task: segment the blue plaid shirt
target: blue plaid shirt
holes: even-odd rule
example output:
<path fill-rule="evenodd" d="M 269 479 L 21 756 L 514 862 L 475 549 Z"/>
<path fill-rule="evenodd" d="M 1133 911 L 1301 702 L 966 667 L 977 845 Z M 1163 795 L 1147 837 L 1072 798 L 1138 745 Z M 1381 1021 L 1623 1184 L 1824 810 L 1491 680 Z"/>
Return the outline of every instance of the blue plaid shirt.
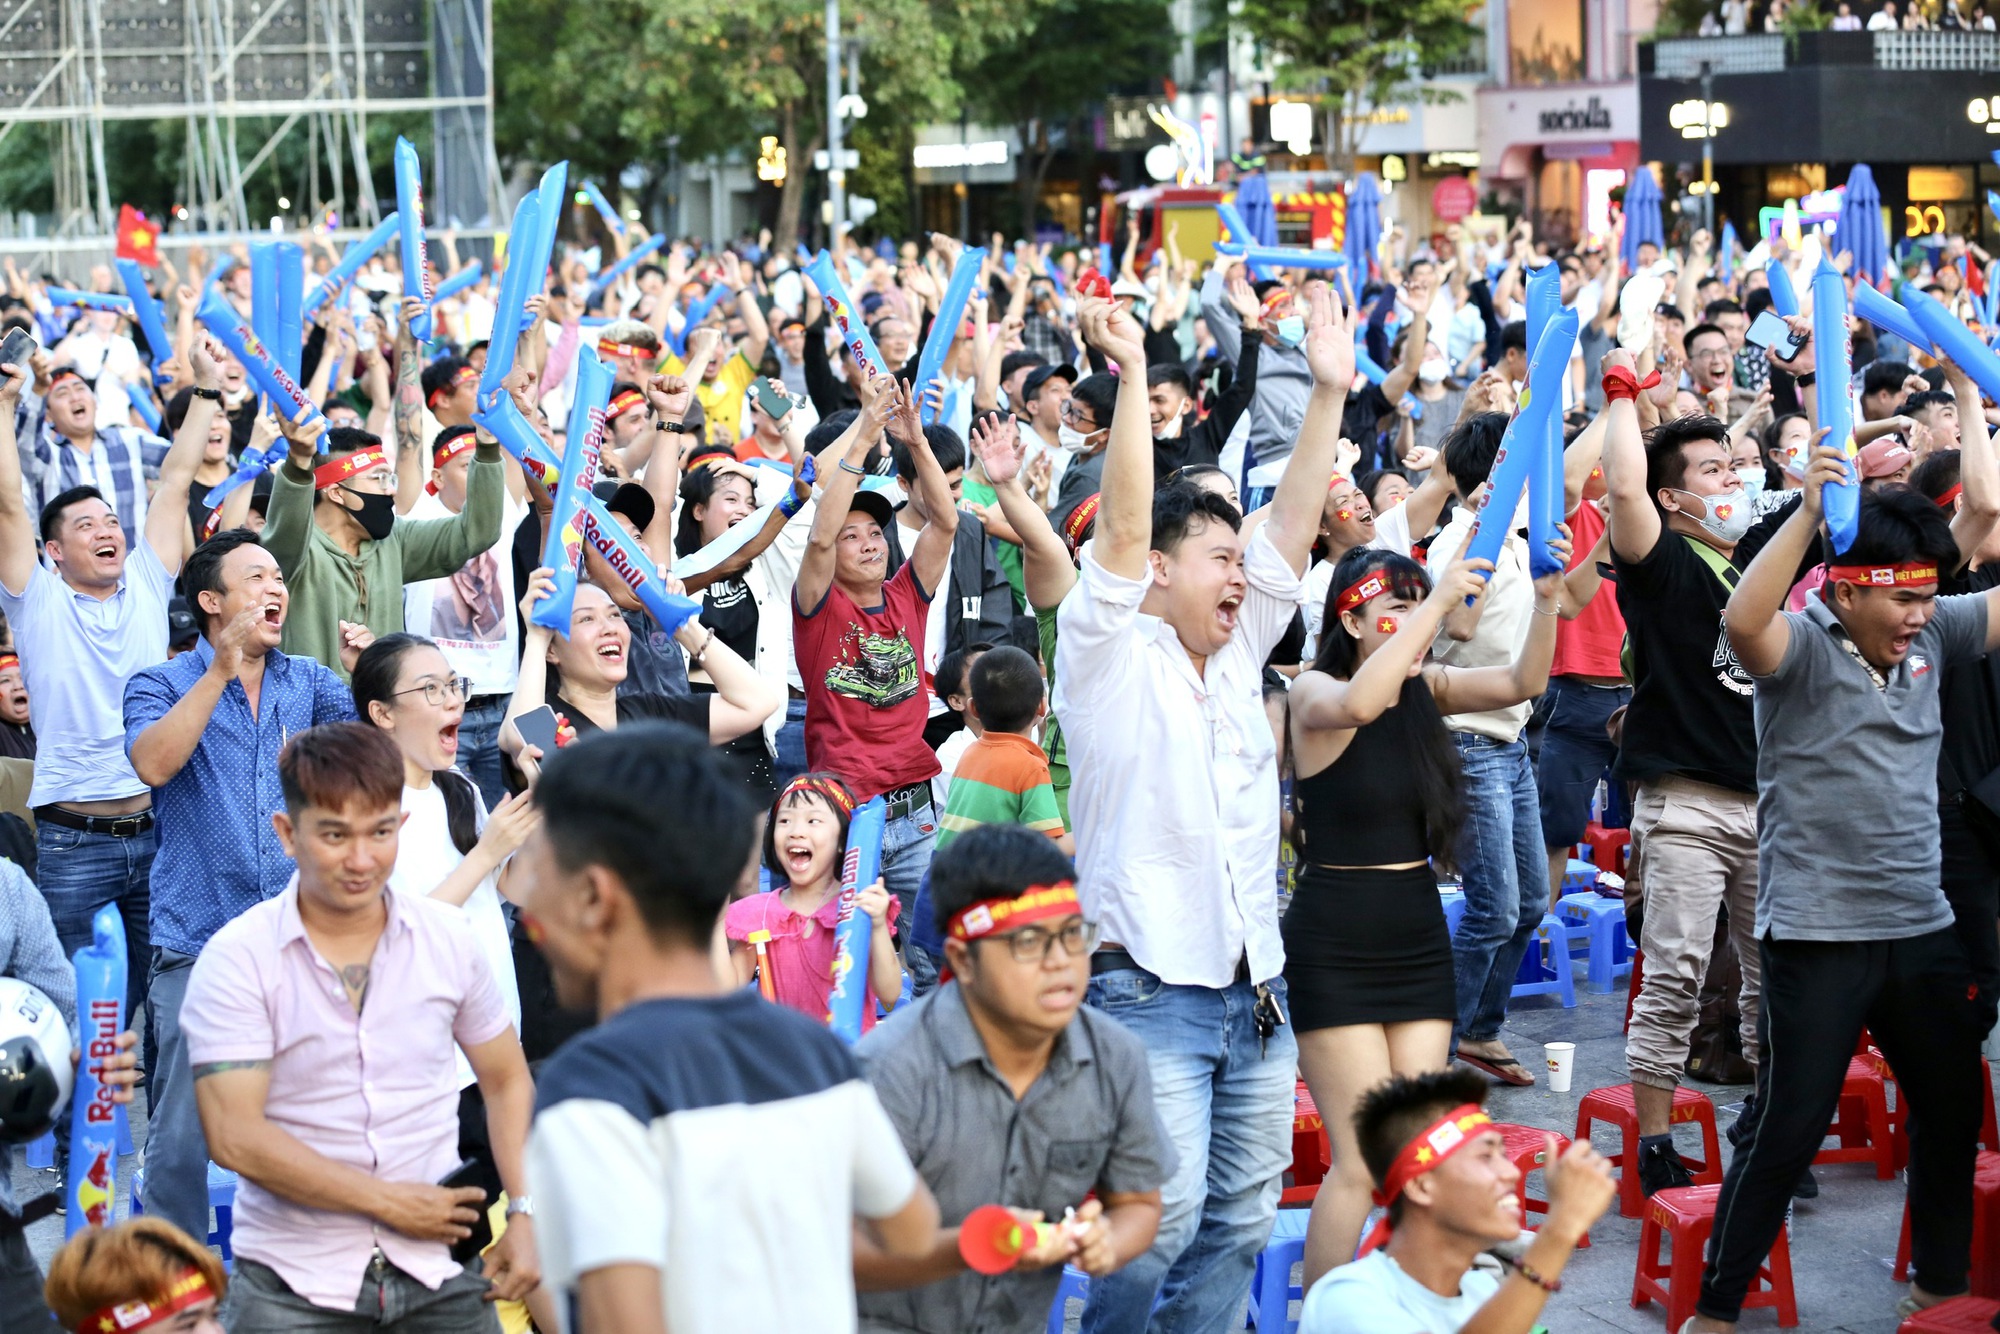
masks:
<path fill-rule="evenodd" d="M 211 936 L 240 913 L 284 890 L 295 867 L 278 842 L 270 817 L 284 805 L 277 770 L 278 753 L 290 736 L 318 724 L 355 718 L 351 691 L 334 673 L 313 659 L 290 656 L 274 649 L 267 656 L 257 712 L 253 715 L 240 680 L 228 682 L 188 762 L 154 794 L 158 848 L 150 875 L 152 944 L 196 956 Z M 214 653 L 205 636 L 192 651 L 134 675 L 125 688 L 123 708 L 127 755 L 141 732 L 167 714 L 207 672 Z"/>
<path fill-rule="evenodd" d="M 137 542 L 145 525 L 148 495 L 146 481 L 156 479 L 171 442 L 127 424 L 97 428 L 94 446 L 87 454 L 62 435 L 49 420 L 44 400 L 30 393 L 24 393 L 16 410 L 16 430 L 22 473 L 28 491 L 31 519 L 35 519 L 51 499 L 69 489 L 85 485 L 97 487 L 118 515 L 129 547 Z"/>

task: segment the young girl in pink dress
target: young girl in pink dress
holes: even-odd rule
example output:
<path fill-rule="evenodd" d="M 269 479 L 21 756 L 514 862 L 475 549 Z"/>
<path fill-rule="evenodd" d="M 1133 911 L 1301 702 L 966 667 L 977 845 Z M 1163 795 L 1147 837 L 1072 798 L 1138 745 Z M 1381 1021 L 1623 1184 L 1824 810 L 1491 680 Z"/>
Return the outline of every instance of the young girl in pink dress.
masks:
<path fill-rule="evenodd" d="M 854 797 L 840 777 L 826 773 L 810 773 L 791 781 L 776 798 L 766 825 L 764 859 L 778 888 L 736 901 L 725 912 L 725 929 L 739 982 L 748 985 L 757 970 L 757 953 L 749 938 L 753 932 L 769 932 L 766 957 L 776 1001 L 825 1022 L 835 958 L 842 867 Z M 886 1008 L 894 1005 L 901 994 L 901 972 L 890 933 L 900 905 L 879 879 L 857 893 L 857 908 L 872 920 L 867 961 L 870 988 Z M 870 1030 L 875 1021 L 873 1005 L 863 1005 L 862 1032 Z"/>

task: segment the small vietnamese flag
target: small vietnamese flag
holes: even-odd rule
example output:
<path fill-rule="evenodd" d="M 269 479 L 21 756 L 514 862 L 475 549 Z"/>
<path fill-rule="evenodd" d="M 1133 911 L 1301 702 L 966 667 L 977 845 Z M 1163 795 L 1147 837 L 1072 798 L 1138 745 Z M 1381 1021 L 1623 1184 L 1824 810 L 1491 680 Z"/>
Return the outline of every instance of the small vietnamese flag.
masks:
<path fill-rule="evenodd" d="M 116 235 L 116 257 L 123 259 L 129 259 L 149 268 L 160 268 L 161 260 L 156 247 L 159 231 L 144 215 L 128 204 L 121 204 Z"/>

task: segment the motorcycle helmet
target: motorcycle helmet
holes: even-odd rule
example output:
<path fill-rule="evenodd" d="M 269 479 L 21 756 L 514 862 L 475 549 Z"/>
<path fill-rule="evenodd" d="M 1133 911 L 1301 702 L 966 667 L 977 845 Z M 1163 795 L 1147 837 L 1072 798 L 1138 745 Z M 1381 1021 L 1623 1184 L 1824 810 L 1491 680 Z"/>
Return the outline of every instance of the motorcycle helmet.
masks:
<path fill-rule="evenodd" d="M 67 1103 L 73 1087 L 72 1040 L 66 1020 L 57 1005 L 39 989 L 16 978 L 0 977 L 0 1141 L 25 1144 L 53 1130 L 58 1114 Z"/>

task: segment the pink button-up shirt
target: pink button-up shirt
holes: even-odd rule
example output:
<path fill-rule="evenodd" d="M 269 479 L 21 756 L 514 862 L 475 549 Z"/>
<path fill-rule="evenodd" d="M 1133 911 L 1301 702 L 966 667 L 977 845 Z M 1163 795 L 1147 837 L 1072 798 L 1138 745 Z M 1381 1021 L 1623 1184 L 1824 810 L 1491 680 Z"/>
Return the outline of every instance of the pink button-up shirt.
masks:
<path fill-rule="evenodd" d="M 435 1183 L 459 1161 L 455 1043 L 470 1048 L 510 1030 L 509 1016 L 464 911 L 432 900 L 384 892 L 389 918 L 375 950 L 363 1009 L 356 1015 L 338 975 L 306 938 L 295 879 L 284 892 L 242 914 L 213 936 L 194 966 L 180 1017 L 192 1065 L 263 1060 L 272 1063 L 264 1112 L 269 1120 L 321 1155 L 388 1182 Z M 444 1243 L 407 1238 L 364 1216 L 312 1208 L 279 1197 L 245 1177 L 236 1192 L 233 1239 L 235 1252 L 273 1268 L 297 1295 L 321 1307 L 352 1311 L 373 1251 L 433 1290 L 460 1270 Z"/>

